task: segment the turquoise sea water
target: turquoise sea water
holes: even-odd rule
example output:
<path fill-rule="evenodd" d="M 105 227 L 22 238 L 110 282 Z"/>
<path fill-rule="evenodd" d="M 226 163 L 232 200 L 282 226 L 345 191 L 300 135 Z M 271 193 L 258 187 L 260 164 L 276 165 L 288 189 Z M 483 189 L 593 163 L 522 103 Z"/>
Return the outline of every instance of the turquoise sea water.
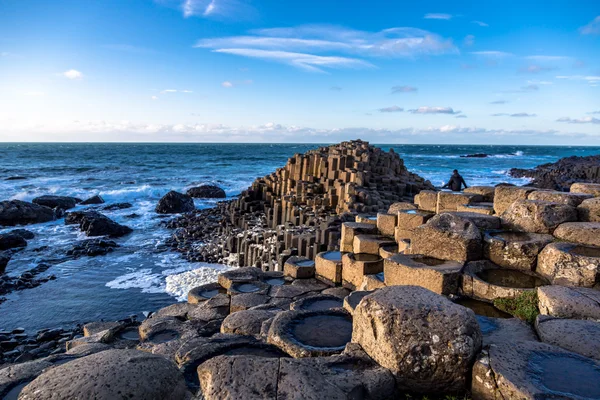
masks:
<path fill-rule="evenodd" d="M 156 202 L 169 190 L 183 191 L 200 183 L 214 183 L 224 188 L 229 196 L 235 196 L 255 179 L 283 166 L 289 157 L 320 146 L 303 144 L 0 144 L 0 200 L 11 199 L 29 200 L 44 194 L 68 195 L 86 198 L 99 193 L 108 203 L 131 202 L 133 208 L 105 213 L 110 217 L 135 229 L 132 234 L 117 240 L 122 248 L 106 256 L 62 262 L 61 258 L 72 243 L 85 238 L 72 226 L 65 226 L 62 220 L 27 227 L 37 235 L 25 250 L 14 256 L 7 268 L 7 274 L 17 275 L 41 262 L 52 262 L 52 267 L 46 272 L 58 278 L 36 288 L 10 294 L 0 306 L 0 330 L 21 327 L 32 329 L 60 326 L 100 319 L 117 319 L 166 306 L 185 294 L 188 287 L 213 279 L 220 267 L 189 263 L 161 246 L 170 233 L 159 225 L 164 219 L 153 212 Z M 430 180 L 435 185 L 441 185 L 455 168 L 459 169 L 469 185 L 494 184 L 505 181 L 521 184 L 527 181 L 509 178 L 505 173 L 512 167 L 529 168 L 567 156 L 600 154 L 600 147 L 379 145 L 386 150 L 393 148 L 404 160 L 408 168 Z M 459 156 L 474 153 L 489 153 L 489 158 L 463 158 Z M 197 207 L 211 207 L 214 201 L 197 201 Z M 23 180 L 5 180 L 15 176 L 23 176 Z M 127 218 L 131 213 L 139 214 L 138 218 Z"/>

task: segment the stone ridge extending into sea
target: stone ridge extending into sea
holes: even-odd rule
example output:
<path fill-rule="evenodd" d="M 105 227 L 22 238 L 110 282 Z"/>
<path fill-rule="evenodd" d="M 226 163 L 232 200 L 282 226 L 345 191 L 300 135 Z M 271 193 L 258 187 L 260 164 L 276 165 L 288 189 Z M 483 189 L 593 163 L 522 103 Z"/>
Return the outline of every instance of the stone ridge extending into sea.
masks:
<path fill-rule="evenodd" d="M 190 195 L 170 191 L 157 206 L 157 213 L 187 213 L 168 222 L 174 230 L 172 245 L 191 260 L 227 261 L 238 267 L 222 273 L 215 282 L 191 289 L 187 301 L 160 309 L 145 320 L 100 321 L 84 325 L 82 335 L 49 331 L 45 335 L 65 338 L 66 351 L 24 362 L 7 364 L 0 371 L 0 396 L 22 399 L 120 398 L 201 399 L 322 399 L 465 398 L 481 399 L 600 398 L 600 181 L 572 182 L 568 192 L 508 185 L 470 187 L 463 192 L 440 191 L 421 178 L 407 171 L 397 154 L 383 151 L 361 141 L 350 141 L 295 156 L 280 170 L 253 183 L 239 198 L 209 210 L 195 211 Z M 127 234 L 127 229 L 96 212 L 68 213 L 65 220 L 95 235 L 118 236 Z M 0 219 L 10 217 L 22 224 L 54 218 L 57 208 L 21 202 L 3 202 Z M 100 252 L 112 246 L 107 238 L 94 241 L 78 251 Z M 22 246 L 27 231 L 14 232 L 6 246 Z M 17 341 L 15 332 L 4 332 L 3 350 Z M 41 199 L 50 206 L 66 199 Z"/>

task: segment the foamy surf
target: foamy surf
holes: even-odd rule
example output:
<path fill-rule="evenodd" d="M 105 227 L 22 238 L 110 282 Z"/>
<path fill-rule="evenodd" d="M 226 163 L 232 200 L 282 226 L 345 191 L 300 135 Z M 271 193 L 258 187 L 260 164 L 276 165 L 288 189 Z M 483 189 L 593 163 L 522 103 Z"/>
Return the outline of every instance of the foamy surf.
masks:
<path fill-rule="evenodd" d="M 186 301 L 188 293 L 192 288 L 216 281 L 218 274 L 227 270 L 231 269 L 231 267 L 217 264 L 207 264 L 207 266 L 202 267 L 189 271 L 173 275 L 166 276 L 166 292 L 181 301 Z"/>

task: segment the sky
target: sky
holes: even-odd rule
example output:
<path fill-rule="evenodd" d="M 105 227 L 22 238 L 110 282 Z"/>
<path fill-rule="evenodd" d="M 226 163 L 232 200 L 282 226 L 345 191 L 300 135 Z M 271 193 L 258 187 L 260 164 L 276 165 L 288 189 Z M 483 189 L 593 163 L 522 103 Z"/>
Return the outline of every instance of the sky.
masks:
<path fill-rule="evenodd" d="M 319 0 L 0 0 L 0 141 L 63 142 L 292 142 L 326 143 L 359 138 L 374 143 L 600 145 L 600 0 L 441 1 Z"/>

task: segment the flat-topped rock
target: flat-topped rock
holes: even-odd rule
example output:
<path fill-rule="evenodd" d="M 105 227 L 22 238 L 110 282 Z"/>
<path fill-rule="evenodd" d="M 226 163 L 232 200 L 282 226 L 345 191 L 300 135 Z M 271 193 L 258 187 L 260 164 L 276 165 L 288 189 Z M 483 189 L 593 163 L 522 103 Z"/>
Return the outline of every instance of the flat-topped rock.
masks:
<path fill-rule="evenodd" d="M 201 303 L 188 313 L 188 319 L 195 321 L 199 321 L 208 322 L 225 318 L 230 313 L 231 307 L 231 296 L 220 293 Z"/>
<path fill-rule="evenodd" d="M 44 358 L 27 362 L 9 365 L 0 369 L 0 395 L 2 399 L 15 400 L 17 399 L 19 394 L 26 385 L 42 373 L 44 370 L 53 366 L 53 364 L 48 358 Z"/>
<path fill-rule="evenodd" d="M 417 254 L 406 255 L 398 254 L 389 258 L 384 261 L 384 270 L 385 282 L 387 286 L 402 285 L 410 285 L 419 286 L 430 290 L 436 293 L 447 295 L 457 293 L 459 285 L 463 263 L 461 262 L 442 260 Z"/>
<path fill-rule="evenodd" d="M 544 286 L 538 288 L 538 307 L 541 314 L 562 318 L 585 319 L 589 319 L 600 320 L 600 291 L 590 288 L 555 286 Z"/>
<path fill-rule="evenodd" d="M 377 213 L 377 226 L 379 233 L 385 236 L 394 236 L 394 231 L 397 224 L 397 216 L 398 212 L 394 213 Z"/>
<path fill-rule="evenodd" d="M 600 398 L 600 363 L 596 361 L 548 344 L 528 341 L 511 343 L 499 343 L 491 346 L 479 356 L 473 368 L 472 391 L 473 398 L 494 400 L 499 398 L 508 399 L 591 399 Z"/>
<path fill-rule="evenodd" d="M 305 297 L 290 304 L 290 310 L 301 311 L 321 311 L 341 308 L 343 305 L 343 299 L 338 296 L 323 294 L 318 295 L 314 295 Z"/>
<path fill-rule="evenodd" d="M 600 360 L 600 342 L 598 339 L 600 336 L 600 322 L 585 320 L 563 319 L 542 315 L 538 315 L 535 323 L 535 327 L 539 337 L 543 342 L 560 347 L 564 349 L 596 360 Z"/>
<path fill-rule="evenodd" d="M 145 320 L 139 327 L 139 336 L 142 341 L 149 341 L 155 344 L 159 344 L 178 339 L 188 336 L 192 336 L 196 334 L 195 329 L 189 321 L 183 321 L 175 317 L 153 317 Z"/>
<path fill-rule="evenodd" d="M 507 186 L 498 186 L 495 188 L 494 203 L 494 210 L 497 215 L 502 215 L 509 207 L 513 203 L 518 200 L 526 200 L 531 192 L 537 189 L 525 187 Z"/>
<path fill-rule="evenodd" d="M 481 234 L 479 230 L 471 220 L 448 213 L 439 214 L 429 220 L 426 224 L 415 229 L 412 236 L 410 251 L 414 254 L 421 254 L 431 257 L 446 260 L 467 261 L 480 259 L 482 254 L 482 247 Z"/>
<path fill-rule="evenodd" d="M 299 278 L 303 279 L 314 277 L 315 271 L 315 262 L 305 257 L 292 256 L 285 262 L 283 271 L 285 276 L 293 277 L 294 279 Z"/>
<path fill-rule="evenodd" d="M 390 257 L 396 254 L 400 253 L 399 247 L 396 243 L 395 245 L 389 245 L 380 247 L 379 256 L 383 259 Z"/>
<path fill-rule="evenodd" d="M 591 195 L 595 197 L 600 197 L 600 184 L 596 183 L 573 183 L 570 188 L 570 193 L 580 193 L 587 194 Z"/>
<path fill-rule="evenodd" d="M 537 269 L 538 273 L 550 280 L 553 284 L 569 286 L 578 286 L 591 287 L 600 281 L 600 247 L 589 246 L 566 242 L 555 242 L 546 246 L 539 255 Z"/>
<path fill-rule="evenodd" d="M 355 222 L 358 223 L 363 223 L 376 225 L 377 223 L 377 214 L 358 214 L 355 218 Z"/>
<path fill-rule="evenodd" d="M 230 306 L 230 313 L 234 313 L 240 311 L 246 310 L 258 306 L 267 304 L 271 298 L 271 297 L 266 294 L 258 293 L 242 293 L 231 297 Z"/>
<path fill-rule="evenodd" d="M 345 253 L 342 258 L 342 284 L 346 287 L 352 289 L 359 287 L 363 280 L 365 275 L 374 274 L 383 272 L 383 267 L 384 261 L 381 256 L 377 255 L 362 253 Z"/>
<path fill-rule="evenodd" d="M 278 313 L 273 320 L 268 335 L 268 342 L 275 345 L 295 358 L 325 356 L 340 353 L 351 339 L 352 335 L 352 317 L 343 309 L 336 310 L 314 311 L 289 311 Z"/>
<path fill-rule="evenodd" d="M 484 236 L 484 257 L 496 264 L 506 268 L 530 271 L 535 270 L 537 263 L 538 255 L 544 247 L 554 240 L 553 235 L 522 232 L 498 231 L 487 232 Z"/>
<path fill-rule="evenodd" d="M 395 240 L 390 237 L 378 235 L 368 235 L 362 234 L 354 237 L 353 247 L 351 252 L 356 254 L 361 253 L 376 255 L 378 255 L 380 248 L 384 246 L 396 244 Z"/>
<path fill-rule="evenodd" d="M 134 350 L 108 350 L 77 359 L 62 365 L 47 370 L 24 388 L 19 397 L 21 399 L 84 399 L 113 400 L 119 398 L 135 398 L 175 400 L 190 398 L 184 379 L 173 363 L 163 357 Z"/>
<path fill-rule="evenodd" d="M 227 293 L 231 296 L 242 294 L 250 294 L 248 293 L 257 294 L 262 294 L 267 295 L 271 287 L 272 286 L 262 281 L 256 280 L 252 280 L 254 281 L 236 282 L 232 283 L 227 290 Z"/>
<path fill-rule="evenodd" d="M 600 222 L 600 197 L 596 197 L 589 199 L 585 200 L 577 207 L 579 220 L 583 222 Z"/>
<path fill-rule="evenodd" d="M 375 290 L 381 288 L 386 287 L 384 273 L 377 273 L 379 274 L 366 275 L 363 280 L 358 290 L 365 291 L 363 290 L 370 291 Z"/>
<path fill-rule="evenodd" d="M 356 235 L 365 234 L 373 235 L 378 234 L 378 230 L 376 224 L 376 219 L 374 223 L 343 222 L 341 230 L 340 249 L 343 252 L 349 252 L 353 251 L 354 238 Z"/>
<path fill-rule="evenodd" d="M 218 281 L 219 285 L 228 290 L 232 284 L 236 282 L 244 282 L 260 280 L 263 276 L 263 273 L 261 269 L 256 267 L 244 267 L 240 268 L 236 268 L 225 272 L 218 275 Z"/>
<path fill-rule="evenodd" d="M 570 242 L 579 243 L 584 245 L 600 247 L 600 222 L 567 222 L 569 223 L 564 223 L 558 226 L 554 232 L 554 236 L 562 240 Z"/>
<path fill-rule="evenodd" d="M 352 292 L 344 298 L 343 302 L 343 306 L 345 310 L 352 314 L 362 299 L 369 294 L 373 293 L 373 290 L 360 291 L 358 290 Z"/>
<path fill-rule="evenodd" d="M 261 327 L 263 322 L 274 316 L 276 312 L 265 310 L 243 310 L 231 314 L 224 319 L 221 328 L 221 333 L 227 333 L 241 335 L 259 336 L 261 332 Z"/>
<path fill-rule="evenodd" d="M 511 204 L 502 215 L 502 224 L 505 229 L 515 231 L 536 233 L 551 234 L 560 225 L 566 222 L 577 221 L 577 208 L 568 205 L 534 200 L 518 200 Z"/>
<path fill-rule="evenodd" d="M 437 198 L 436 213 L 438 214 L 451 211 L 457 211 L 457 207 L 460 205 L 464 205 L 476 202 L 480 202 L 483 201 L 483 197 L 479 194 L 475 194 L 462 192 L 442 191 L 437 193 Z"/>
<path fill-rule="evenodd" d="M 354 324 L 352 341 L 361 345 L 365 352 L 384 368 L 388 368 L 396 378 L 398 389 L 420 393 L 446 393 L 464 390 L 471 365 L 480 349 L 482 340 L 480 328 L 473 312 L 423 288 L 414 286 L 394 286 L 380 289 L 362 299 L 353 312 Z"/>
<path fill-rule="evenodd" d="M 429 219 L 435 215 L 433 213 L 421 210 L 404 210 L 397 213 L 397 226 L 394 231 L 394 235 L 396 242 L 407 239 L 411 239 L 413 230 L 418 227 L 426 223 Z"/>
<path fill-rule="evenodd" d="M 315 260 L 315 276 L 316 278 L 334 286 L 342 282 L 342 253 L 338 251 L 329 251 L 325 252 L 322 252 L 316 255 Z"/>
<path fill-rule="evenodd" d="M 542 277 L 530 271 L 505 269 L 487 260 L 469 262 L 465 267 L 462 279 L 462 292 L 466 295 L 473 298 L 482 300 L 491 301 L 503 298 L 515 298 L 520 296 L 527 292 L 534 292 L 538 286 L 548 285 L 548 281 Z"/>
<path fill-rule="evenodd" d="M 575 207 L 579 205 L 585 200 L 593 197 L 592 195 L 580 193 L 570 193 L 566 192 L 554 191 L 539 190 L 533 192 L 528 195 L 528 200 L 536 200 L 564 204 Z"/>
<path fill-rule="evenodd" d="M 513 343 L 519 341 L 539 341 L 535 333 L 529 324 L 517 318 L 497 318 L 481 316 L 477 315 L 477 319 L 483 336 L 483 346 L 485 347 L 497 343 Z"/>

